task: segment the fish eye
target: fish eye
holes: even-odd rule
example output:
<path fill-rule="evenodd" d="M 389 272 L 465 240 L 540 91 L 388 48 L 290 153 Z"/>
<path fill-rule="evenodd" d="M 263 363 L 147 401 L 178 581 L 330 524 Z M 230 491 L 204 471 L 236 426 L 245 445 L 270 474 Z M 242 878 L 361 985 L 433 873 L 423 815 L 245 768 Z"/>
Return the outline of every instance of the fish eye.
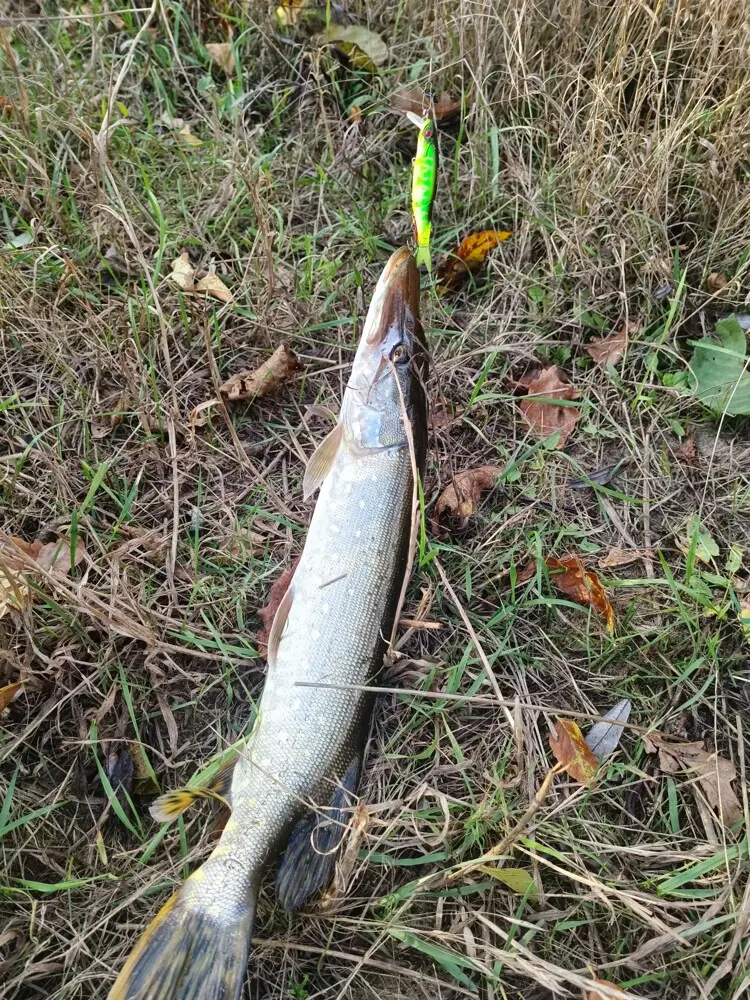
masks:
<path fill-rule="evenodd" d="M 403 362 L 407 356 L 405 347 L 401 342 L 395 345 L 390 354 L 390 360 L 396 364 Z"/>

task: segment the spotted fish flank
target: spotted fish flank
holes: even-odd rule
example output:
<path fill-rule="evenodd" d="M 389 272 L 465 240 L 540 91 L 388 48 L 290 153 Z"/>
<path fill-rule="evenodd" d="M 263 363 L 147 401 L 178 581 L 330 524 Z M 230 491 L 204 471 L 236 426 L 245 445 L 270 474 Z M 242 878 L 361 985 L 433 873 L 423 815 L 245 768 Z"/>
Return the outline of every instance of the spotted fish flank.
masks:
<path fill-rule="evenodd" d="M 295 909 L 327 882 L 354 797 L 371 711 L 371 696 L 357 689 L 371 681 L 380 669 L 405 571 L 410 533 L 413 483 L 404 405 L 420 471 L 426 451 L 425 354 L 419 315 L 419 278 L 414 258 L 407 247 L 392 255 L 377 284 L 342 404 L 339 423 L 310 461 L 305 489 L 321 489 L 303 552 L 279 607 L 268 640 L 268 672 L 253 732 L 234 767 L 230 787 L 212 790 L 227 800 L 233 811 L 212 854 L 148 926 L 108 995 L 111 1000 L 239 1000 L 246 972 L 258 890 L 263 873 L 283 855 L 276 883 L 283 908 Z M 157 804 L 157 814 L 165 817 L 186 799 L 182 789 Z"/>

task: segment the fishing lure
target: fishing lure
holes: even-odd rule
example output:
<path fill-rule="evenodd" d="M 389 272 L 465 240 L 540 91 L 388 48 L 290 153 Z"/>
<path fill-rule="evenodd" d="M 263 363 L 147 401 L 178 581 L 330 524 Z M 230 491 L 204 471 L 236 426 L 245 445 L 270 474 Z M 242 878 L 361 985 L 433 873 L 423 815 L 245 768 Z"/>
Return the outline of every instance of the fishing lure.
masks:
<path fill-rule="evenodd" d="M 424 264 L 428 271 L 431 270 L 430 242 L 432 222 L 432 211 L 437 185 L 438 163 L 438 150 L 435 124 L 432 118 L 419 116 L 411 112 L 407 112 L 408 119 L 419 128 L 416 156 L 413 161 L 411 197 L 412 221 L 414 236 L 417 246 L 416 265 Z"/>

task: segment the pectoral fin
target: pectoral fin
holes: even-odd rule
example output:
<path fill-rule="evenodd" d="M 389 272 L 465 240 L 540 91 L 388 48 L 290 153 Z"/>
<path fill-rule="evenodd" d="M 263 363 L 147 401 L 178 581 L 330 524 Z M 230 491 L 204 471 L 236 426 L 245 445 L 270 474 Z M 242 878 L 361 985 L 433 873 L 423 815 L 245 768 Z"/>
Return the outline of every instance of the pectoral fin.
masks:
<path fill-rule="evenodd" d="M 231 805 L 229 799 L 234 767 L 238 758 L 238 753 L 233 753 L 219 768 L 211 780 L 201 785 L 190 785 L 167 792 L 154 801 L 149 810 L 153 818 L 160 822 L 171 822 L 182 814 L 199 799 L 213 799 L 231 810 Z"/>
<path fill-rule="evenodd" d="M 277 609 L 269 635 L 267 646 L 267 660 L 270 667 L 276 664 L 279 647 L 293 601 L 293 580 L 288 587 Z"/>
<path fill-rule="evenodd" d="M 316 448 L 307 465 L 303 482 L 303 496 L 306 501 L 319 488 L 330 471 L 343 438 L 343 423 L 338 423 Z"/>
<path fill-rule="evenodd" d="M 349 766 L 335 791 L 328 809 L 310 812 L 297 823 L 291 835 L 276 881 L 277 895 L 284 910 L 291 911 L 299 908 L 309 898 L 328 883 L 332 875 L 337 855 L 355 800 L 355 793 L 361 769 L 361 760 L 358 756 Z"/>

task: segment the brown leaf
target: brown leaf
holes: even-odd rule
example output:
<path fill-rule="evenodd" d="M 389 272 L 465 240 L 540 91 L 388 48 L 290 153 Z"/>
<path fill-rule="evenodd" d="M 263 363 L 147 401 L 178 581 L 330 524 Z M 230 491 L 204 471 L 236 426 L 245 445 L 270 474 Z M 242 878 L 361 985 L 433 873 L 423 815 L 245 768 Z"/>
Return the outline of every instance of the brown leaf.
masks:
<path fill-rule="evenodd" d="M 551 572 L 550 578 L 553 585 L 565 595 L 580 603 L 589 604 L 606 619 L 609 631 L 613 633 L 615 625 L 614 610 L 599 579 L 596 574 L 585 569 L 580 557 L 574 555 L 559 559 L 550 556 L 544 561 Z"/>
<path fill-rule="evenodd" d="M 214 298 L 225 303 L 231 303 L 233 299 L 232 293 L 215 273 L 210 273 L 195 283 L 195 293 L 205 293 Z"/>
<path fill-rule="evenodd" d="M 404 113 L 410 112 L 420 116 L 429 107 L 434 121 L 439 122 L 458 114 L 463 106 L 461 100 L 453 101 L 448 93 L 442 93 L 437 101 L 431 105 L 422 88 L 418 87 L 410 87 L 397 92 L 391 97 L 391 106 L 393 110 Z"/>
<path fill-rule="evenodd" d="M 208 53 L 212 59 L 223 72 L 228 76 L 232 76 L 235 68 L 235 61 L 233 49 L 231 42 L 226 42 L 222 43 L 207 43 L 205 47 Z"/>
<path fill-rule="evenodd" d="M 583 989 L 583 1000 L 612 1000 L 611 994 L 608 994 L 596 989 L 591 990 Z M 609 987 L 610 991 L 617 996 L 626 996 L 622 989 L 615 984 L 609 981 L 601 979 L 594 979 L 594 983 L 602 986 Z"/>
<path fill-rule="evenodd" d="M 250 399 L 267 394 L 276 388 L 299 367 L 299 363 L 293 351 L 284 344 L 280 344 L 271 356 L 256 370 L 241 373 L 230 378 L 220 387 L 221 394 L 228 400 L 237 400 Z"/>
<path fill-rule="evenodd" d="M 12 683 L 0 688 L 0 714 L 5 711 L 11 703 L 23 689 L 25 685 L 23 681 Z"/>
<path fill-rule="evenodd" d="M 653 557 L 655 553 L 655 549 L 628 549 L 613 547 L 606 555 L 599 559 L 598 563 L 599 569 L 611 569 L 629 565 L 641 560 Z"/>
<path fill-rule="evenodd" d="M 557 405 L 547 400 L 574 400 L 578 394 L 574 388 L 561 377 L 561 373 L 557 366 L 552 366 L 542 370 L 529 385 L 528 395 L 518 403 L 524 419 L 536 436 L 543 439 L 557 431 L 559 435 L 556 447 L 562 448 L 573 431 L 581 415 L 581 410 L 575 407 Z"/>
<path fill-rule="evenodd" d="M 595 362 L 603 366 L 610 365 L 615 365 L 622 360 L 626 353 L 628 345 L 628 328 L 624 326 L 622 330 L 605 337 L 594 338 L 585 348 L 586 352 L 593 358 Z"/>
<path fill-rule="evenodd" d="M 69 539 L 61 537 L 53 542 L 42 545 L 36 558 L 39 565 L 55 576 L 61 579 L 67 577 L 71 570 L 71 551 Z M 77 540 L 74 558 L 75 566 L 79 566 L 84 559 L 86 554 L 80 538 Z"/>
<path fill-rule="evenodd" d="M 439 296 L 454 291 L 462 285 L 469 273 L 474 273 L 482 267 L 490 251 L 513 234 L 509 231 L 488 230 L 475 233 L 464 238 L 453 254 L 445 257 L 436 270 L 436 289 Z"/>
<path fill-rule="evenodd" d="M 482 491 L 494 487 L 496 480 L 502 469 L 495 466 L 484 466 L 473 469 L 469 469 L 457 474 L 449 485 L 441 494 L 437 501 L 435 509 L 435 516 L 438 520 L 446 510 L 465 519 L 470 517 L 475 513 L 476 505 L 480 498 Z"/>
<path fill-rule="evenodd" d="M 276 612 L 291 582 L 300 557 L 297 557 L 289 568 L 283 571 L 274 582 L 270 589 L 268 603 L 258 611 L 258 615 L 263 623 L 263 627 L 256 637 L 256 642 L 260 656 L 266 656 L 268 649 L 268 641 Z"/>
<path fill-rule="evenodd" d="M 718 294 L 729 285 L 729 282 L 725 275 L 719 272 L 712 272 L 706 280 L 706 290 L 712 294 Z"/>
<path fill-rule="evenodd" d="M 91 436 L 93 440 L 101 440 L 105 438 L 122 422 L 123 416 L 122 410 L 127 406 L 127 397 L 124 393 L 119 396 L 110 413 L 103 413 L 92 418 L 90 422 L 91 430 Z"/>
<path fill-rule="evenodd" d="M 171 262 L 172 271 L 169 276 L 174 283 L 184 292 L 190 294 L 207 294 L 223 302 L 228 303 L 233 301 L 233 295 L 215 273 L 208 273 L 196 282 L 195 277 L 196 272 L 190 261 L 188 254 L 185 252 Z"/>
<path fill-rule="evenodd" d="M 30 542 L 16 536 L 0 535 L 0 619 L 5 615 L 10 607 L 21 609 L 32 600 L 32 592 L 25 574 L 33 569 L 22 556 L 22 554 L 36 561 L 40 567 L 60 578 L 70 574 L 70 545 L 68 539 L 60 538 L 53 542 L 43 545 L 37 540 Z M 78 539 L 75 562 L 77 567 L 85 556 L 84 544 Z"/>
<path fill-rule="evenodd" d="M 0 618 L 4 617 L 10 608 L 22 609 L 29 603 L 31 592 L 29 585 L 21 571 L 27 567 L 25 560 L 19 556 L 21 552 L 35 560 L 42 546 L 38 541 L 29 542 L 16 536 L 0 535 Z"/>
<path fill-rule="evenodd" d="M 702 741 L 687 743 L 676 742 L 666 735 L 659 733 L 649 733 L 644 739 L 648 751 L 658 750 L 660 768 L 667 773 L 687 771 L 697 775 L 698 782 L 710 805 L 717 811 L 725 826 L 729 828 L 744 817 L 742 806 L 731 785 L 736 776 L 736 770 L 732 763 L 714 752 L 707 751 Z"/>
<path fill-rule="evenodd" d="M 599 765 L 599 760 L 589 748 L 579 727 L 574 721 L 565 719 L 558 719 L 555 725 L 555 730 L 549 734 L 549 745 L 562 770 L 566 771 L 573 779 L 584 785 L 589 786 L 595 778 Z"/>

